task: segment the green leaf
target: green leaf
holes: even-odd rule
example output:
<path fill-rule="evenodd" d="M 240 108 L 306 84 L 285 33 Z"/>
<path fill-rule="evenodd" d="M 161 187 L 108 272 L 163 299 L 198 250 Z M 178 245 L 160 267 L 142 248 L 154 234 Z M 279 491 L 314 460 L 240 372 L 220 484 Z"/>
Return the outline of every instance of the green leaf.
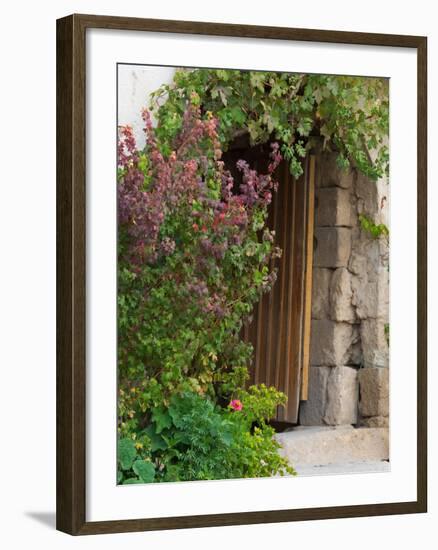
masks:
<path fill-rule="evenodd" d="M 158 450 L 165 450 L 168 446 L 166 442 L 161 435 L 157 434 L 153 426 L 152 425 L 150 426 L 144 430 L 145 434 L 150 438 L 151 451 L 154 452 Z"/>
<path fill-rule="evenodd" d="M 254 274 L 254 282 L 257 286 L 261 284 L 263 281 L 263 277 L 262 273 L 258 270 L 256 270 Z"/>
<path fill-rule="evenodd" d="M 250 80 L 251 86 L 257 89 L 263 93 L 264 93 L 264 83 L 266 75 L 265 73 L 261 72 L 251 72 L 250 75 Z"/>
<path fill-rule="evenodd" d="M 149 483 L 153 481 L 155 477 L 155 468 L 152 462 L 147 461 L 143 460 L 138 460 L 134 462 L 133 467 L 134 472 L 137 474 L 144 483 Z"/>
<path fill-rule="evenodd" d="M 170 416 L 168 411 L 162 407 L 155 407 L 152 412 L 152 419 L 156 425 L 156 433 L 159 434 L 165 429 L 170 427 L 172 423 L 172 420 Z"/>
<path fill-rule="evenodd" d="M 180 470 L 181 470 L 180 466 L 176 465 L 170 465 L 166 467 L 165 481 L 180 481 Z"/>
<path fill-rule="evenodd" d="M 234 121 L 237 125 L 241 125 L 245 122 L 246 118 L 245 114 L 241 108 L 237 106 L 236 106 L 229 110 Z"/>
<path fill-rule="evenodd" d="M 362 214 L 358 217 L 363 230 L 368 232 L 373 238 L 377 238 L 383 235 L 385 236 L 389 236 L 389 231 L 388 227 L 384 224 L 376 224 L 369 218 Z"/>
<path fill-rule="evenodd" d="M 222 434 L 222 439 L 224 443 L 226 446 L 230 446 L 233 441 L 233 435 L 231 431 L 224 431 Z"/>
<path fill-rule="evenodd" d="M 320 88 L 315 88 L 313 91 L 313 95 L 315 99 L 318 104 L 322 102 L 323 96 L 322 92 Z"/>
<path fill-rule="evenodd" d="M 137 453 L 134 441 L 128 438 L 118 440 L 118 460 L 123 470 L 127 470 L 130 469 L 136 457 Z"/>
<path fill-rule="evenodd" d="M 218 88 L 218 92 L 220 96 L 222 102 L 224 106 L 227 106 L 228 102 L 226 94 L 223 88 L 219 87 L 221 88 Z"/>
<path fill-rule="evenodd" d="M 227 81 L 229 78 L 229 71 L 221 69 L 215 71 L 218 78 L 224 81 Z"/>

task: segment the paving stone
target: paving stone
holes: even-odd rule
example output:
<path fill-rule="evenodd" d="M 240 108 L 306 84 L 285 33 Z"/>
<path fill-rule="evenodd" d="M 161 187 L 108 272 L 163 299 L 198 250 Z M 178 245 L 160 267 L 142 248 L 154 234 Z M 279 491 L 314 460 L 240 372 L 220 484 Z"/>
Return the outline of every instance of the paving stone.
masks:
<path fill-rule="evenodd" d="M 309 465 L 293 464 L 294 468 L 299 476 L 322 476 L 342 474 L 371 473 L 385 473 L 391 471 L 391 466 L 389 461 L 385 460 L 369 460 L 361 461 L 356 461 L 344 462 L 325 465 Z"/>
<path fill-rule="evenodd" d="M 310 465 L 319 465 L 388 460 L 389 456 L 389 428 L 355 428 L 351 426 L 328 427 L 298 427 L 286 432 L 276 434 L 276 438 L 282 446 L 281 454 L 287 458 L 291 464 Z"/>

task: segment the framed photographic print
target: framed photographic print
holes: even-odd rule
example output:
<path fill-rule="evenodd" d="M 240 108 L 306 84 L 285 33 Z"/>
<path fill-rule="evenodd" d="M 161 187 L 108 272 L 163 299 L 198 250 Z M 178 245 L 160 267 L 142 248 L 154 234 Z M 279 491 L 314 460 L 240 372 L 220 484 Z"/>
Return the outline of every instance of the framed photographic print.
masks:
<path fill-rule="evenodd" d="M 57 21 L 57 529 L 75 535 L 425 512 L 427 508 L 426 266 L 427 160 L 425 37 L 83 15 L 72 15 Z"/>

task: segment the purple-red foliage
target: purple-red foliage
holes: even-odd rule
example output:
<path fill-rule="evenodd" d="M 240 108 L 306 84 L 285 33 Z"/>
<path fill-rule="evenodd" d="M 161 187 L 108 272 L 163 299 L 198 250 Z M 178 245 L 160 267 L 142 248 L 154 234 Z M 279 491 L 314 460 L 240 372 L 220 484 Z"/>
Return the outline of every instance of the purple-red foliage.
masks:
<path fill-rule="evenodd" d="M 158 146 L 149 111 L 145 109 L 143 115 L 145 126 L 147 167 L 140 166 L 141 152 L 137 150 L 132 130 L 129 126 L 122 126 L 119 133 L 118 162 L 122 174 L 118 187 L 118 212 L 119 224 L 126 229 L 129 240 L 130 261 L 135 264 L 152 263 L 162 254 L 171 254 L 175 248 L 175 243 L 167 237 L 160 238 L 160 230 L 168 214 L 184 206 L 196 205 L 188 214 L 192 219 L 191 225 L 194 233 L 200 233 L 200 245 L 203 252 L 218 259 L 222 258 L 230 244 L 240 244 L 254 209 L 268 206 L 272 197 L 272 189 L 276 187 L 272 175 L 281 160 L 278 143 L 273 143 L 270 163 L 267 174 L 259 174 L 244 161 L 238 161 L 237 166 L 242 173 L 242 182 L 239 193 L 233 193 L 234 183 L 233 178 L 220 159 L 222 154 L 217 132 L 217 120 L 211 116 L 202 120 L 199 107 L 191 104 L 185 112 L 181 131 L 174 141 L 174 149 L 168 157 L 163 156 Z M 220 196 L 212 198 L 210 181 L 220 182 Z"/>

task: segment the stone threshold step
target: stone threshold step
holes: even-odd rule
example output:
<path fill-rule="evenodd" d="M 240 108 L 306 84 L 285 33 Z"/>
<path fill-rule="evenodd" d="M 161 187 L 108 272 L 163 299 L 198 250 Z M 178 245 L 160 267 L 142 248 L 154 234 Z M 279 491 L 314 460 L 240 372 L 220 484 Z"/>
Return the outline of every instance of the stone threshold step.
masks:
<path fill-rule="evenodd" d="M 385 461 L 389 460 L 389 428 L 373 428 L 363 427 L 357 428 L 349 426 L 296 427 L 284 432 L 276 434 L 275 437 L 282 446 L 281 454 L 286 457 L 293 466 L 298 465 L 302 468 L 309 467 L 317 467 L 329 465 L 343 465 L 347 464 Z"/>
<path fill-rule="evenodd" d="M 359 474 L 370 473 L 383 473 L 391 471 L 390 461 L 367 461 L 365 462 L 340 463 L 317 466 L 295 464 L 294 467 L 299 476 L 316 476 L 339 475 Z"/>

